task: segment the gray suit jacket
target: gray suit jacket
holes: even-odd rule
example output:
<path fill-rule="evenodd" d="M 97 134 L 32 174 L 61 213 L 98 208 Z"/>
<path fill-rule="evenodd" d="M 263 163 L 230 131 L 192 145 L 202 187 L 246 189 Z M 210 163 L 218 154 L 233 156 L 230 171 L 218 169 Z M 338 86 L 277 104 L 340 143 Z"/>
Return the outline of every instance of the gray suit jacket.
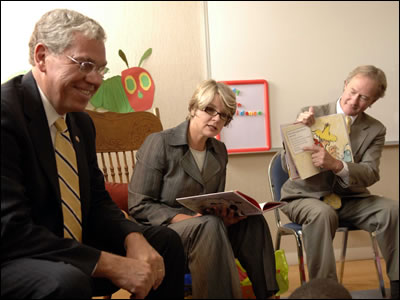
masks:
<path fill-rule="evenodd" d="M 326 195 L 333 192 L 344 198 L 365 197 L 370 194 L 367 187 L 379 181 L 379 167 L 381 155 L 385 141 L 386 129 L 382 123 L 365 113 L 361 113 L 354 122 L 351 127 L 350 140 L 354 158 L 354 163 L 348 163 L 349 171 L 349 186 L 346 187 L 341 178 L 337 176 L 331 171 L 326 171 L 306 179 L 293 181 L 289 180 L 283 185 L 281 193 L 281 200 L 288 201 L 300 198 L 321 198 Z M 337 113 L 336 110 L 336 102 L 314 107 L 314 111 L 315 117 Z M 286 163 L 283 159 L 282 165 L 286 170 Z M 301 111 L 307 111 L 309 107 L 305 107 Z"/>
<path fill-rule="evenodd" d="M 189 148 L 187 136 L 189 121 L 185 121 L 176 127 L 148 136 L 136 155 L 137 162 L 129 186 L 129 194 L 128 205 L 130 214 L 140 223 L 148 225 L 166 225 L 176 214 L 185 214 L 194 215 L 194 213 L 180 205 L 176 200 L 176 198 L 209 193 L 225 191 L 226 167 L 228 159 L 226 147 L 223 143 L 213 138 L 208 139 L 206 145 L 207 152 L 202 173 L 198 168 Z"/>

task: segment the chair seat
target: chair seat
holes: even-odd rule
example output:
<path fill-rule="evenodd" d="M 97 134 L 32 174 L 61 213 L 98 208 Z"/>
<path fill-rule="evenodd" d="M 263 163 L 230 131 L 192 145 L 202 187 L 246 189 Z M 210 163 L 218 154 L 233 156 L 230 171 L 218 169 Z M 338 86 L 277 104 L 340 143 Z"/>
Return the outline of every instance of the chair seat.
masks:
<path fill-rule="evenodd" d="M 283 227 L 288 228 L 297 232 L 302 230 L 302 225 L 295 223 L 286 223 L 288 224 L 284 224 Z"/>
<path fill-rule="evenodd" d="M 347 228 L 349 231 L 360 230 L 360 229 L 348 222 L 344 221 L 340 221 L 339 224 L 339 228 Z M 302 225 L 295 223 L 291 222 L 293 223 L 289 223 L 282 225 L 283 227 L 288 228 L 297 232 L 302 230 Z"/>

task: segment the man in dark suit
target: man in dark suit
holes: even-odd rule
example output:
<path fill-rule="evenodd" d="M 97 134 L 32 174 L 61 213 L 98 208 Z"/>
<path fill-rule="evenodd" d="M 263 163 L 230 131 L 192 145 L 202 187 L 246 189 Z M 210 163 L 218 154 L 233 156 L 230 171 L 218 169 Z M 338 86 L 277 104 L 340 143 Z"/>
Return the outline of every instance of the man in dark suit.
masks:
<path fill-rule="evenodd" d="M 399 283 L 399 237 L 398 202 L 381 196 L 370 194 L 367 188 L 379 180 L 379 165 L 385 140 L 386 128 L 381 122 L 368 115 L 364 111 L 384 95 L 387 86 L 386 77 L 383 71 L 373 66 L 368 65 L 355 68 L 346 79 L 342 95 L 336 102 L 316 107 L 304 107 L 296 120 L 310 126 L 315 122 L 315 117 L 332 114 L 343 113 L 351 122 L 349 137 L 354 158 L 354 162 L 346 162 L 336 159 L 324 148 L 316 145 L 304 149 L 312 153 L 313 164 L 325 171 L 304 180 L 288 180 L 282 187 L 282 200 L 289 203 L 281 209 L 292 221 L 303 225 L 304 241 L 310 278 L 330 278 L 337 281 L 335 258 L 332 242 L 340 219 L 350 223 L 361 229 L 371 232 L 376 231 L 376 237 L 387 266 L 387 274 L 390 279 L 392 298 L 398 299 Z M 337 202 L 332 207 L 323 201 L 327 196 Z M 286 160 L 282 160 L 284 168 Z"/>
<path fill-rule="evenodd" d="M 95 128 L 88 115 L 82 112 L 102 82 L 106 62 L 104 41 L 105 35 L 103 28 L 94 20 L 70 10 L 54 10 L 45 14 L 36 25 L 29 44 L 32 71 L 23 76 L 13 78 L 1 87 L 1 296 L 16 298 L 82 298 L 111 293 L 121 287 L 140 298 L 183 298 L 184 258 L 183 247 L 179 237 L 173 230 L 163 227 L 141 226 L 125 218 L 105 189 L 103 175 L 98 167 L 95 149 Z M 75 152 L 79 186 L 78 200 L 81 216 L 78 228 L 82 238 L 65 238 L 65 217 L 61 203 L 64 199 L 64 193 L 59 183 L 60 172 L 55 157 L 55 141 L 57 133 L 54 122 L 61 117 L 66 121 L 70 138 Z"/>

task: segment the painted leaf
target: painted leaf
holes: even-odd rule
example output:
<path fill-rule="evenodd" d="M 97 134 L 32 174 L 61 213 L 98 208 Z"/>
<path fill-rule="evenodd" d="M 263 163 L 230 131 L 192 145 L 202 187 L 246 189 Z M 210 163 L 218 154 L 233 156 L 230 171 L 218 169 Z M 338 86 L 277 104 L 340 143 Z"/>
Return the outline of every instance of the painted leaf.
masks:
<path fill-rule="evenodd" d="M 128 69 L 129 67 L 128 62 L 125 54 L 120 48 L 118 53 L 122 60 L 126 63 Z"/>
<path fill-rule="evenodd" d="M 91 99 L 90 101 L 93 106 L 97 108 L 103 108 L 109 111 L 121 113 L 133 112 L 134 111 L 130 105 L 121 82 L 121 77 L 122 76 L 118 75 L 105 80 L 96 93 Z"/>
<path fill-rule="evenodd" d="M 138 63 L 138 67 L 140 67 L 143 61 L 149 57 L 152 53 L 152 48 L 148 48 L 150 49 L 147 49 L 140 60 L 139 65 Z"/>

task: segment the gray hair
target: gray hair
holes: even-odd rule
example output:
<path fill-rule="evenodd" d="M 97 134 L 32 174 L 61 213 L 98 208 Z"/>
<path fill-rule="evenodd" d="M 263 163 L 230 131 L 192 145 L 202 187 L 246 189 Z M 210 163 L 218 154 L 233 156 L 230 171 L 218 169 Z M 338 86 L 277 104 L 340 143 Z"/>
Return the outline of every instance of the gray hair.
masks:
<path fill-rule="evenodd" d="M 363 66 L 359 66 L 349 73 L 348 78 L 347 76 L 346 82 L 349 83 L 354 76 L 360 75 L 365 76 L 375 81 L 377 85 L 378 91 L 377 89 L 376 100 L 384 96 L 387 86 L 387 82 L 385 74 L 382 70 L 372 65 L 365 65 Z"/>
<path fill-rule="evenodd" d="M 229 86 L 221 82 L 217 82 L 212 79 L 207 80 L 199 84 L 192 97 L 190 101 L 188 106 L 189 114 L 187 119 L 191 119 L 191 111 L 199 109 L 201 110 L 206 108 L 214 99 L 215 95 L 219 95 L 229 116 L 228 120 L 224 126 L 228 125 L 236 111 L 236 105 L 237 107 L 236 99 L 236 95 Z"/>
<path fill-rule="evenodd" d="M 106 36 L 105 31 L 98 22 L 73 10 L 61 9 L 55 9 L 44 14 L 36 24 L 29 42 L 29 61 L 32 66 L 35 66 L 34 55 L 35 46 L 39 43 L 43 43 L 52 53 L 57 54 L 61 53 L 70 46 L 73 39 L 74 33 L 79 32 L 89 39 L 93 39 L 105 42 Z"/>

